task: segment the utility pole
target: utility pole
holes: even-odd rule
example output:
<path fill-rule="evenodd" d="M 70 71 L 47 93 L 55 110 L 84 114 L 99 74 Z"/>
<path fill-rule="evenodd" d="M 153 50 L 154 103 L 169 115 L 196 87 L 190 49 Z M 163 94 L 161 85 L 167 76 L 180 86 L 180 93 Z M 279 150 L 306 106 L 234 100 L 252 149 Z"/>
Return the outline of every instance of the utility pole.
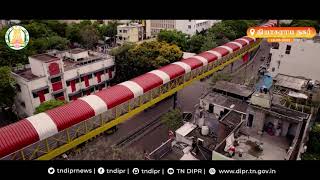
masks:
<path fill-rule="evenodd" d="M 177 93 L 178 92 L 174 93 L 173 98 L 174 96 L 173 103 L 173 109 L 176 109 L 177 105 Z"/>

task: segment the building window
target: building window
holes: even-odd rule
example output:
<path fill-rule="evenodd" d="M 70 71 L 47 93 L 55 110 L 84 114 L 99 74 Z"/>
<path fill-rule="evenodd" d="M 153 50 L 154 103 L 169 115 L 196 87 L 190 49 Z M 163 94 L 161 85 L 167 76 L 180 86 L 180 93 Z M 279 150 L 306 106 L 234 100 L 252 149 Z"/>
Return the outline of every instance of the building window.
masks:
<path fill-rule="evenodd" d="M 64 97 L 64 93 L 62 92 L 55 94 L 54 97 L 56 99 L 60 99 L 58 98 Z"/>
<path fill-rule="evenodd" d="M 290 54 L 291 46 L 292 45 L 287 45 L 286 50 L 286 54 Z"/>
<path fill-rule="evenodd" d="M 25 107 L 25 102 L 22 101 L 20 104 L 21 106 L 25 108 L 26 106 Z"/>
<path fill-rule="evenodd" d="M 122 30 L 119 30 L 120 33 L 122 33 Z"/>
<path fill-rule="evenodd" d="M 251 114 L 249 114 L 248 119 L 247 125 L 248 127 L 252 127 L 253 123 L 253 115 Z"/>
<path fill-rule="evenodd" d="M 84 79 L 85 76 L 89 78 L 87 79 L 91 79 L 92 78 L 92 74 L 87 74 L 89 75 L 82 76 L 81 79 L 82 82 L 85 81 L 85 77 Z"/>
<path fill-rule="evenodd" d="M 60 77 L 56 77 L 51 79 L 51 83 L 53 83 L 61 81 L 61 77 L 59 76 Z"/>
<path fill-rule="evenodd" d="M 33 98 L 37 98 L 38 96 L 38 91 L 36 92 L 32 92 L 33 96 Z M 41 90 L 39 91 L 43 91 L 44 95 L 45 94 L 49 93 L 49 89 L 47 88 L 43 90 Z"/>
<path fill-rule="evenodd" d="M 75 83 L 79 83 L 79 79 L 77 77 L 77 79 L 66 81 L 67 86 L 70 86 L 71 81 L 75 81 Z"/>
<path fill-rule="evenodd" d="M 188 25 L 188 29 L 191 29 L 191 25 Z"/>
<path fill-rule="evenodd" d="M 209 113 L 213 113 L 214 111 L 214 105 L 213 104 L 209 104 L 209 108 L 208 111 Z"/>
<path fill-rule="evenodd" d="M 275 70 L 274 66 L 273 68 L 272 66 L 272 72 L 276 71 Z"/>

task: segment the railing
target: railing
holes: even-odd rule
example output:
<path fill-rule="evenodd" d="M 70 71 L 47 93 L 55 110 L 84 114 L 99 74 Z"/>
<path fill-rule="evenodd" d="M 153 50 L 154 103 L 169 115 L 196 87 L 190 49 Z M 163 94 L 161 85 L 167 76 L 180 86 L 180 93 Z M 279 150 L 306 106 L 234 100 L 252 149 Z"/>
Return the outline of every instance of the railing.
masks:
<path fill-rule="evenodd" d="M 299 137 L 298 137 L 294 138 L 294 139 L 291 146 L 290 147 L 284 159 L 286 160 L 290 160 L 292 155 L 296 148 L 298 141 Z"/>
<path fill-rule="evenodd" d="M 92 138 L 96 137 L 107 130 L 113 127 L 159 102 L 196 81 L 204 78 L 239 59 L 246 53 L 255 50 L 260 44 L 262 39 L 258 39 L 256 42 L 240 50 L 226 56 L 217 61 L 212 62 L 207 65 L 195 69 L 189 72 L 143 94 L 143 95 L 123 103 L 99 115 L 83 121 L 68 128 L 46 139 L 37 142 L 21 149 L 9 155 L 0 159 L 15 159 L 19 160 L 32 159 L 46 160 L 51 159 L 87 141 Z"/>
<path fill-rule="evenodd" d="M 173 139 L 169 139 L 149 154 L 148 155 L 146 158 L 149 160 L 158 160 L 160 159 L 169 152 L 172 151 L 172 145 Z"/>

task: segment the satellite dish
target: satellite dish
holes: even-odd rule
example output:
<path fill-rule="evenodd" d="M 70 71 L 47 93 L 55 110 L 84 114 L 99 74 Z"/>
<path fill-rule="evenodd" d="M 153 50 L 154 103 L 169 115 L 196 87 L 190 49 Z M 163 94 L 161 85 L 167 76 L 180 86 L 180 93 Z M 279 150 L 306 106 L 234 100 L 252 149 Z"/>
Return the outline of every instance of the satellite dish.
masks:
<path fill-rule="evenodd" d="M 233 104 L 229 107 L 232 109 L 236 106 Z"/>

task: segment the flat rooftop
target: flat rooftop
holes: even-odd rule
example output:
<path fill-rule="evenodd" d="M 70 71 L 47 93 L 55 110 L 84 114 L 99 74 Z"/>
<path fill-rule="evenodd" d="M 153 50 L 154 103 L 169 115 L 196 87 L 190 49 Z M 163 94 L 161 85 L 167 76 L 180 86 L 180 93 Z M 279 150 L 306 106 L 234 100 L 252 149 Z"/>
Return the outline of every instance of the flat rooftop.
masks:
<path fill-rule="evenodd" d="M 246 86 L 229 82 L 227 81 L 219 81 L 213 86 L 213 90 L 214 89 L 222 91 L 227 92 L 238 95 L 244 97 L 249 97 L 253 92 L 254 91 L 250 89 Z"/>
<path fill-rule="evenodd" d="M 282 74 L 278 74 L 274 79 L 276 81 L 275 84 L 277 86 L 279 86 L 296 90 L 301 90 L 305 87 L 308 82 L 308 80 L 303 78 L 295 77 Z"/>
<path fill-rule="evenodd" d="M 271 136 L 267 134 L 261 135 L 263 136 L 258 135 L 255 133 L 250 133 L 248 137 L 248 135 L 242 135 L 238 138 L 239 146 L 236 146 L 236 152 L 240 150 L 243 152 L 241 158 L 237 152 L 233 158 L 233 159 L 240 160 L 283 160 L 286 158 L 287 152 L 290 146 L 290 140 L 285 137 L 275 136 Z M 262 151 L 259 151 L 256 147 L 256 142 L 258 143 L 262 143 Z"/>
<path fill-rule="evenodd" d="M 89 53 L 89 57 L 87 57 L 82 60 L 76 62 L 72 60 L 68 59 L 65 59 L 63 60 L 64 66 L 65 71 L 71 70 L 72 69 L 77 68 L 81 66 L 84 66 L 88 64 L 92 64 L 94 62 L 101 61 L 109 59 L 111 59 L 111 56 L 104 54 L 98 55 Z"/>
<path fill-rule="evenodd" d="M 79 48 L 76 48 L 69 51 L 71 52 L 69 53 L 76 54 L 87 51 L 87 50 Z"/>
<path fill-rule="evenodd" d="M 15 71 L 13 72 L 16 74 L 20 76 L 25 79 L 31 81 L 29 80 L 34 80 L 40 78 L 40 77 L 33 74 L 31 70 L 31 68 L 26 68 L 26 69 Z"/>
<path fill-rule="evenodd" d="M 38 55 L 34 55 L 30 57 L 44 62 L 48 62 L 53 60 L 57 60 L 58 58 L 58 57 L 48 54 L 36 54 Z"/>
<path fill-rule="evenodd" d="M 235 98 L 218 93 L 214 92 L 211 92 L 209 93 L 202 98 L 204 99 L 210 103 L 213 103 L 221 106 L 224 107 L 231 109 L 232 104 L 234 106 L 232 109 L 239 111 L 243 113 L 247 113 L 246 112 L 248 106 L 248 103 L 245 101 L 240 100 Z"/>

